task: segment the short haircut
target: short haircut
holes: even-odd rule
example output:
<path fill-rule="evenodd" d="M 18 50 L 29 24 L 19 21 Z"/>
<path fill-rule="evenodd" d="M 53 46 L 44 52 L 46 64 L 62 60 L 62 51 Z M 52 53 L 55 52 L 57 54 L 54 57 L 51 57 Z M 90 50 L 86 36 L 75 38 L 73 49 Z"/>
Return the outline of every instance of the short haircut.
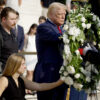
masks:
<path fill-rule="evenodd" d="M 1 12 L 1 20 L 3 17 L 7 18 L 10 11 L 11 12 L 16 14 L 16 11 L 10 7 L 5 7 Z"/>
<path fill-rule="evenodd" d="M 39 19 L 39 21 L 42 19 L 46 21 L 46 17 L 44 16 L 40 16 Z"/>
<path fill-rule="evenodd" d="M 65 8 L 63 9 L 67 10 L 65 5 L 61 3 L 57 2 L 53 2 L 55 3 L 51 3 L 49 6 L 47 15 L 48 17 L 49 18 L 52 12 L 56 12 L 56 10 L 60 8 Z"/>
<path fill-rule="evenodd" d="M 16 10 L 16 15 L 19 16 L 19 12 L 17 11 Z"/>

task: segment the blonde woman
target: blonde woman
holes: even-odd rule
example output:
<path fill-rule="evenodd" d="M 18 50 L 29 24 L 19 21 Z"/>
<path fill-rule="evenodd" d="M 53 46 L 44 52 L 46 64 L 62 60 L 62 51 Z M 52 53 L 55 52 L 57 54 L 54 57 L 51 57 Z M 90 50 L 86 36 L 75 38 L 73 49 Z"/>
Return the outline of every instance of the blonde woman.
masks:
<path fill-rule="evenodd" d="M 8 59 L 6 65 L 6 66 L 2 75 L 0 78 L 0 96 L 1 98 L 5 98 L 5 100 L 25 100 L 24 95 L 25 97 L 25 88 L 27 89 L 41 91 L 48 90 L 56 87 L 62 84 L 63 82 L 60 80 L 56 81 L 58 82 L 48 83 L 36 83 L 26 79 L 23 77 L 21 77 L 21 74 L 23 74 L 26 68 L 25 63 L 25 59 L 22 55 L 16 54 L 12 54 Z"/>

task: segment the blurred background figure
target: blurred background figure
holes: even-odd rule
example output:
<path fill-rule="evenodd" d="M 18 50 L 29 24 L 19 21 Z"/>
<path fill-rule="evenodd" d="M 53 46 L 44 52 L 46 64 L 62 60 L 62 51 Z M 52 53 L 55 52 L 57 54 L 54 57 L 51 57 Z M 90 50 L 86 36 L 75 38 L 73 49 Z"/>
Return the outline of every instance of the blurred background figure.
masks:
<path fill-rule="evenodd" d="M 5 6 L 5 1 L 4 0 L 0 0 L 0 18 L 1 16 L 1 12 Z M 1 22 L 1 17 L 0 19 L 0 24 Z"/>
<path fill-rule="evenodd" d="M 56 0 L 41 0 L 42 12 L 42 16 L 45 16 L 47 19 L 47 14 L 49 5 L 54 2 L 56 2 Z"/>
<path fill-rule="evenodd" d="M 25 41 L 24 50 L 27 52 L 36 52 L 35 38 L 36 31 L 37 27 L 37 24 L 32 24 L 28 32 L 25 36 Z M 33 77 L 33 74 L 35 66 L 37 62 L 37 55 L 25 55 L 26 63 L 27 69 L 26 67 L 27 71 L 26 78 L 32 81 Z"/>
<path fill-rule="evenodd" d="M 18 45 L 18 52 L 21 52 L 23 50 L 24 44 L 24 30 L 22 26 L 18 24 L 19 18 L 19 14 L 20 13 L 16 12 L 17 17 L 16 20 L 16 24 L 15 28 L 12 29 L 13 33 L 14 32 L 17 39 Z"/>
<path fill-rule="evenodd" d="M 44 16 L 40 16 L 39 19 L 39 24 L 46 22 L 46 17 Z"/>
<path fill-rule="evenodd" d="M 10 7 L 16 10 L 17 11 L 19 11 L 19 9 L 22 3 L 22 0 L 5 0 L 6 2 L 6 7 Z"/>
<path fill-rule="evenodd" d="M 66 0 L 67 11 L 70 12 L 71 8 L 71 1 L 73 0 Z"/>
<path fill-rule="evenodd" d="M 0 0 L 0 14 L 1 12 L 5 6 L 5 1 L 4 0 Z"/>

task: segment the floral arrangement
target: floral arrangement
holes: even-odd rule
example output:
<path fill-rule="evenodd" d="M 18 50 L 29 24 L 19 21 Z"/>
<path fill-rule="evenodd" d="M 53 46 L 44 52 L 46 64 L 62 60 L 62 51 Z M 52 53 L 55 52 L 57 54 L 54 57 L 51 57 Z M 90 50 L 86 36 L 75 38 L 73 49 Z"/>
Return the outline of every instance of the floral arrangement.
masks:
<path fill-rule="evenodd" d="M 92 41 L 95 46 L 96 44 L 96 38 L 94 34 L 96 32 L 92 29 L 95 27 L 95 29 L 98 35 L 98 39 L 100 39 L 100 21 L 99 17 L 94 14 L 90 11 L 91 7 L 90 5 L 84 5 L 84 7 L 82 7 L 77 4 L 74 5 L 79 8 L 75 9 L 74 9 L 68 14 L 66 24 L 64 26 L 65 34 L 64 32 L 62 39 L 63 37 L 64 45 L 64 50 L 63 55 L 64 61 L 63 65 L 60 70 L 61 79 L 64 80 L 67 85 L 72 86 L 78 90 L 83 90 L 81 89 L 88 90 L 95 90 L 99 81 L 100 77 L 100 67 L 93 64 L 88 63 L 90 62 L 86 62 L 85 66 L 83 67 L 81 63 L 83 62 L 83 59 L 80 54 L 78 48 L 83 45 L 84 41 Z M 100 43 L 98 43 L 98 47 L 100 47 Z"/>

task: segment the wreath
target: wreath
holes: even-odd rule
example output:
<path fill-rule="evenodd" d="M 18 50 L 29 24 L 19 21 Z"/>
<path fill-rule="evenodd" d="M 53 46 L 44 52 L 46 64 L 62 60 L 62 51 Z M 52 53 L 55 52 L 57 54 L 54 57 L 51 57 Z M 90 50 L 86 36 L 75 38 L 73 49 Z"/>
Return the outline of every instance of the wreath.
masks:
<path fill-rule="evenodd" d="M 84 68 L 82 65 L 83 59 L 80 54 L 79 50 L 78 50 L 80 46 L 81 46 L 87 41 L 92 41 L 93 45 L 97 45 L 99 49 L 100 48 L 100 21 L 99 17 L 92 13 L 91 10 L 91 5 L 86 4 L 82 7 L 77 3 L 75 3 L 75 5 L 77 8 L 78 9 L 74 9 L 68 14 L 66 22 L 64 26 L 64 29 L 65 31 L 62 37 L 63 38 L 64 46 L 63 57 L 64 61 L 63 65 L 60 70 L 60 73 L 59 71 L 62 80 L 64 80 L 67 85 L 72 86 L 78 90 L 80 90 L 84 89 L 85 91 L 89 91 L 96 90 L 99 82 L 100 76 L 100 67 L 90 63 L 91 62 L 86 62 Z M 95 35 L 95 31 L 98 37 L 98 40 L 99 42 L 97 42 L 97 37 Z"/>

